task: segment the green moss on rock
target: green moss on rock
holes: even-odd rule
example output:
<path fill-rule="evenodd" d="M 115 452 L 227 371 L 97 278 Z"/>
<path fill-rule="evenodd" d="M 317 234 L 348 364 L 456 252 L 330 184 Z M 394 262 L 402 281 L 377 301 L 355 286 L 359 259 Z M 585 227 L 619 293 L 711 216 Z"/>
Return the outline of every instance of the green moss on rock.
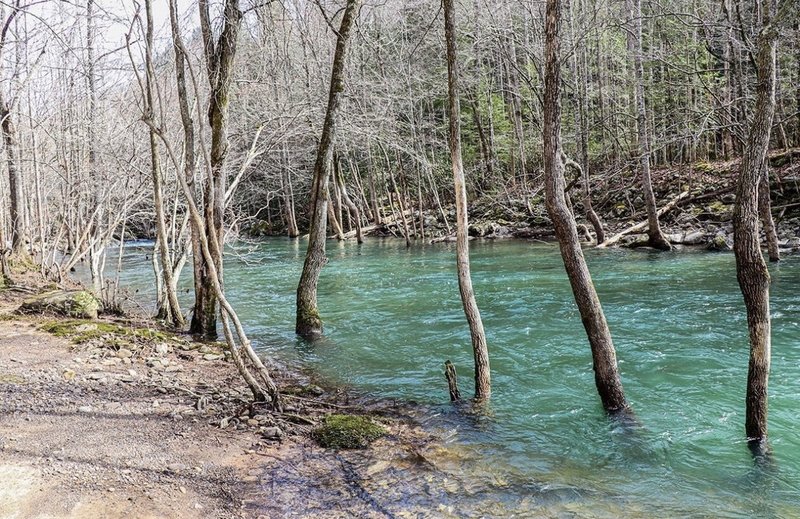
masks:
<path fill-rule="evenodd" d="M 47 313 L 82 319 L 96 319 L 100 308 L 100 303 L 93 295 L 88 292 L 80 290 L 54 291 L 32 297 L 24 301 L 17 312 L 23 314 L 38 314 Z"/>
<path fill-rule="evenodd" d="M 386 429 L 364 416 L 334 414 L 326 417 L 322 426 L 314 430 L 312 434 L 315 440 L 323 447 L 341 449 L 358 449 L 367 447 L 370 443 L 386 434 Z"/>
<path fill-rule="evenodd" d="M 40 329 L 58 337 L 69 338 L 73 343 L 80 344 L 96 339 L 107 339 L 109 346 L 128 347 L 131 343 L 128 339 L 142 339 L 162 342 L 169 341 L 172 337 L 162 332 L 155 330 L 124 327 L 113 323 L 99 321 L 79 320 L 57 320 L 44 323 Z"/>

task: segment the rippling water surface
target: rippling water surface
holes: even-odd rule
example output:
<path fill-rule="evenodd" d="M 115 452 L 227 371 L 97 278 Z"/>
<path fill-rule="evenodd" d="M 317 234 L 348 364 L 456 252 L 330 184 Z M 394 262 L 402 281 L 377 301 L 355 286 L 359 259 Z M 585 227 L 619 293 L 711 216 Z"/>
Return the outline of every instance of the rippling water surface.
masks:
<path fill-rule="evenodd" d="M 743 411 L 748 352 L 745 314 L 735 277 L 733 255 L 695 252 L 665 253 L 587 249 L 586 255 L 614 337 L 625 391 L 641 425 L 631 430 L 607 419 L 595 392 L 589 347 L 555 245 L 513 241 L 471 243 L 473 280 L 489 341 L 494 392 L 488 416 L 467 418 L 448 404 L 442 365 L 448 358 L 458 366 L 463 394 L 471 393 L 471 348 L 458 293 L 452 244 L 421 245 L 407 249 L 400 240 L 374 240 L 364 244 L 328 242 L 330 262 L 321 274 L 319 305 L 326 327 L 326 338 L 310 346 L 294 336 L 294 295 L 307 243 L 275 239 L 249 247 L 239 246 L 226 260 L 226 287 L 261 351 L 307 364 L 331 380 L 381 395 L 427 403 L 426 423 L 443 433 L 454 452 L 453 466 L 467 482 L 453 498 L 463 495 L 521 515 L 545 505 L 558 517 L 668 516 L 683 517 L 800 517 L 800 437 L 796 428 L 800 399 L 800 257 L 790 257 L 772 269 L 773 369 L 770 381 L 770 430 L 772 463 L 755 465 L 743 439 Z M 152 285 L 146 248 L 131 248 L 126 255 L 123 282 L 147 292 Z"/>

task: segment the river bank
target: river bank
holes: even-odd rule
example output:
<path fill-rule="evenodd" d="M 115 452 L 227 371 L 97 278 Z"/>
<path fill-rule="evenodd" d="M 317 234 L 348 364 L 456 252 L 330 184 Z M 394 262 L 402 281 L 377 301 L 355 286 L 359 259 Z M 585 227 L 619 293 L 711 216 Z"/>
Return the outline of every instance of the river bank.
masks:
<path fill-rule="evenodd" d="M 731 250 L 733 239 L 732 215 L 740 164 L 739 160 L 700 163 L 657 168 L 652 171 L 653 188 L 659 208 L 669 207 L 660 218 L 662 229 L 672 244 L 681 246 L 705 247 L 711 250 Z M 476 194 L 469 204 L 470 234 L 473 238 L 500 239 L 509 238 L 554 240 L 554 233 L 545 207 L 541 170 L 524 182 L 509 181 L 503 188 Z M 405 200 L 403 214 L 393 206 L 382 207 L 380 224 L 370 223 L 364 227 L 364 236 L 406 238 L 415 242 L 446 241 L 454 238 L 456 209 L 445 193 L 433 200 L 426 200 L 421 211 L 417 200 Z M 606 172 L 592 176 L 590 183 L 592 206 L 602 220 L 606 238 L 631 229 L 635 225 L 647 221 L 638 177 L 624 168 L 615 172 Z M 772 208 L 780 247 L 784 253 L 797 253 L 800 246 L 800 149 L 773 153 L 770 159 L 771 191 Z M 591 223 L 585 217 L 583 185 L 578 178 L 571 178 L 567 188 L 583 239 L 586 244 L 597 243 Z M 278 222 L 256 220 L 246 231 L 253 236 L 277 236 L 285 231 Z M 619 240 L 618 245 L 632 246 L 646 242 L 646 226 L 636 231 L 629 232 Z M 356 238 L 356 232 L 345 224 L 344 237 Z M 353 221 L 344 217 L 346 224 Z"/>
<path fill-rule="evenodd" d="M 248 394 L 233 366 L 219 348 L 165 332 L 144 320 L 102 318 L 95 322 L 45 316 L 19 316 L 12 312 L 31 291 L 30 285 L 23 291 L 0 291 L 0 465 L 0 516 L 22 518 L 175 517 L 305 517 L 384 516 L 393 505 L 373 496 L 369 489 L 387 487 L 397 479 L 380 475 L 399 466 L 425 465 L 423 451 L 431 440 L 409 417 L 385 402 L 370 402 L 339 391 L 327 391 L 314 384 L 307 374 L 284 367 L 274 369 L 288 403 L 286 415 L 276 415 L 247 406 Z M 331 412 L 367 413 L 388 432 L 367 451 L 341 451 L 319 448 L 308 433 Z"/>

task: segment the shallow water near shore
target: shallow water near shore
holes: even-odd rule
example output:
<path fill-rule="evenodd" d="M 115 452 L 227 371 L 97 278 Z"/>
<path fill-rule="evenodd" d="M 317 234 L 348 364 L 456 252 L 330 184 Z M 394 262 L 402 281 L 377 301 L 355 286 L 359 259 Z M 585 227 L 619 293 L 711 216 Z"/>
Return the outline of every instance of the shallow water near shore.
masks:
<path fill-rule="evenodd" d="M 744 396 L 748 357 L 746 320 L 732 254 L 685 251 L 673 253 L 621 250 L 586 250 L 586 255 L 614 337 L 623 383 L 639 425 L 629 427 L 605 416 L 595 390 L 588 343 L 555 245 L 518 241 L 472 242 L 473 279 L 489 342 L 493 381 L 492 402 L 484 414 L 465 413 L 449 404 L 442 362 L 452 360 L 459 371 L 462 394 L 472 393 L 472 353 L 458 293 L 452 244 L 417 245 L 407 250 L 402 240 L 370 240 L 364 244 L 328 242 L 329 264 L 324 268 L 319 288 L 320 308 L 327 337 L 310 345 L 294 336 L 295 291 L 307 242 L 273 239 L 235 249 L 226 257 L 225 287 L 261 352 L 310 367 L 335 384 L 345 385 L 375 395 L 422 403 L 419 419 L 445 439 L 431 455 L 437 468 L 452 476 L 449 488 L 419 487 L 419 491 L 400 493 L 416 505 L 447 503 L 453 513 L 571 517 L 800 517 L 800 440 L 794 428 L 800 405 L 800 257 L 789 257 L 770 269 L 772 275 L 773 363 L 770 384 L 770 429 L 771 463 L 755 464 L 743 438 Z M 132 244 L 125 253 L 122 285 L 139 290 L 138 301 L 152 301 L 151 244 Z M 188 268 L 181 287 L 190 289 Z M 187 307 L 191 293 L 181 294 Z M 408 485 L 419 484 L 409 474 Z"/>

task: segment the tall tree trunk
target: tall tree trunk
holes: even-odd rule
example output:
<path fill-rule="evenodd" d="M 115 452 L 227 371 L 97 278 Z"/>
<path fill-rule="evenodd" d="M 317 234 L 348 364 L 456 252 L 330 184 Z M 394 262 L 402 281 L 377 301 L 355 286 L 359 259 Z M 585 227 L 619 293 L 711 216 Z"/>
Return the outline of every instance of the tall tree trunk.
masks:
<path fill-rule="evenodd" d="M 158 314 L 176 328 L 182 328 L 185 324 L 178 300 L 173 277 L 173 267 L 168 248 L 169 244 L 164 211 L 163 182 L 156 132 L 151 128 L 149 132 L 151 159 L 151 171 L 153 183 L 153 197 L 157 235 L 155 255 L 159 258 L 165 298 L 160 303 L 164 306 L 158 309 Z M 146 71 L 145 82 L 145 96 L 146 108 L 151 118 L 155 111 L 155 103 L 153 83 L 156 79 L 156 73 L 153 61 L 153 25 L 152 0 L 145 0 L 146 15 L 145 58 Z"/>
<path fill-rule="evenodd" d="M 643 54 L 641 0 L 627 0 L 629 12 L 633 26 L 628 33 L 634 55 L 634 89 L 636 110 L 638 153 L 641 171 L 642 188 L 648 217 L 648 245 L 660 250 L 671 250 L 671 246 L 661 230 L 658 218 L 656 202 L 652 187 L 650 167 L 650 157 L 651 153 L 645 100 Z"/>
<path fill-rule="evenodd" d="M 449 144 L 454 180 L 457 219 L 456 260 L 460 293 L 465 314 L 470 330 L 475 368 L 475 399 L 480 400 L 488 398 L 491 393 L 491 383 L 489 359 L 487 342 L 478 306 L 476 301 L 471 279 L 469 252 L 467 196 L 462 158 L 461 143 L 459 80 L 456 39 L 457 41 L 454 7 L 454 0 L 444 0 L 445 35 L 448 69 Z"/>
<path fill-rule="evenodd" d="M 577 48 L 573 55 L 573 70 L 576 98 L 576 105 L 575 116 L 578 151 L 578 159 L 580 163 L 582 180 L 584 192 L 583 203 L 586 217 L 591 223 L 595 231 L 596 245 L 606 241 L 602 222 L 593 208 L 592 203 L 589 173 L 589 157 L 588 153 L 590 132 L 588 120 L 588 79 L 587 56 L 585 39 L 580 40 L 576 42 Z M 573 39 L 577 40 L 577 28 L 574 21 L 578 16 L 578 2 L 570 2 L 571 26 Z"/>
<path fill-rule="evenodd" d="M 239 8 L 239 0 L 225 0 L 223 11 L 223 25 L 219 38 L 215 41 L 212 29 L 208 0 L 199 0 L 198 4 L 207 73 L 210 87 L 210 94 L 207 117 L 211 133 L 211 144 L 210 157 L 211 175 L 204 186 L 205 196 L 204 214 L 206 234 L 214 233 L 217 239 L 206 239 L 210 245 L 216 272 L 223 278 L 224 216 L 226 184 L 225 164 L 228 152 L 228 109 L 238 37 L 243 14 Z M 214 341 L 217 336 L 217 305 L 216 296 L 209 278 L 211 270 L 204 262 L 204 258 L 201 254 L 193 259 L 201 265 L 195 269 L 195 274 L 200 276 L 199 282 L 195 281 L 195 302 L 190 332 Z"/>
<path fill-rule="evenodd" d="M 310 223 L 309 242 L 302 273 L 297 287 L 296 334 L 309 339 L 320 337 L 323 332 L 323 323 L 320 316 L 317 303 L 317 285 L 322 268 L 327 261 L 326 254 L 327 198 L 337 114 L 341 94 L 344 89 L 344 67 L 350 34 L 357 15 L 361 0 L 347 0 L 338 34 L 331 77 L 328 105 L 317 152 L 312 189 L 312 214 Z"/>
<path fill-rule="evenodd" d="M 545 23 L 545 80 L 544 103 L 544 146 L 546 205 L 558 239 L 562 257 L 577 305 L 591 346 L 596 384 L 603 406 L 610 413 L 624 411 L 627 407 L 618 371 L 615 351 L 610 332 L 581 248 L 573 214 L 569 210 L 565 194 L 565 166 L 561 140 L 560 65 L 560 46 L 561 0 L 547 0 Z"/>
<path fill-rule="evenodd" d="M 751 442 L 762 442 L 767 438 L 768 382 L 771 352 L 771 325 L 769 307 L 769 294 L 770 276 L 760 248 L 759 229 L 759 192 L 764 180 L 764 170 L 767 159 L 772 123 L 775 111 L 775 73 L 777 29 L 772 23 L 771 0 L 761 0 L 763 25 L 758 37 L 756 62 L 758 79 L 756 94 L 757 99 L 742 161 L 733 216 L 734 230 L 734 248 L 737 270 L 737 279 L 746 305 L 750 347 L 750 354 L 746 401 L 746 435 Z"/>

